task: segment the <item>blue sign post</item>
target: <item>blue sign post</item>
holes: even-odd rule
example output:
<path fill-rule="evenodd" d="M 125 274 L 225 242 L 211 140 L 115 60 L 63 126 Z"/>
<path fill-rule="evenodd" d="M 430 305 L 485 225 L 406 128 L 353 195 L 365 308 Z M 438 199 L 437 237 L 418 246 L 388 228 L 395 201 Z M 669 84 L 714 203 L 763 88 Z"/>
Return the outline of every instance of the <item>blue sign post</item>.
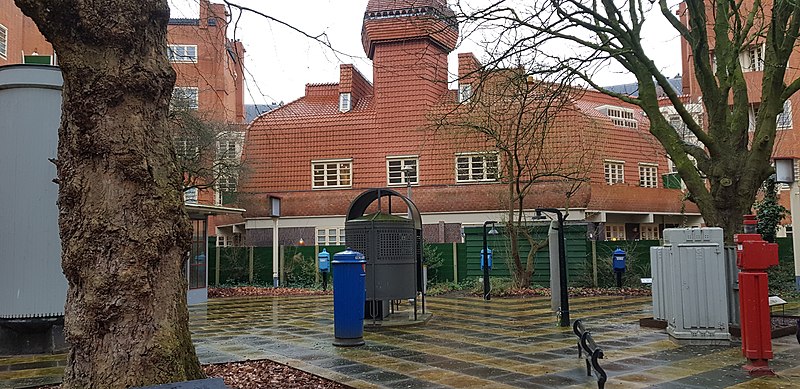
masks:
<path fill-rule="evenodd" d="M 626 252 L 618 247 L 617 247 L 612 256 L 612 265 L 616 278 L 617 287 L 622 287 L 622 276 L 626 270 Z"/>
<path fill-rule="evenodd" d="M 322 279 L 323 291 L 325 291 L 327 287 L 327 283 L 328 273 L 330 269 L 330 255 L 324 247 L 318 255 L 318 267 L 321 274 Z"/>

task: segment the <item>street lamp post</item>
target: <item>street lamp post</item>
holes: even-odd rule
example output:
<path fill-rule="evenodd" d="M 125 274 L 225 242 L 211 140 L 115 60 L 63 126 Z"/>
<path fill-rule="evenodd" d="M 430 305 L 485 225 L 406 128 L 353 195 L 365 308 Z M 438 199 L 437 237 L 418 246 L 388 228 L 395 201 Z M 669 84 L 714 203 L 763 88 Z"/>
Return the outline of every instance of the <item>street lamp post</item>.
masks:
<path fill-rule="evenodd" d="M 560 210 L 553 208 L 538 208 L 534 210 L 538 216 L 544 212 L 557 214 L 558 226 L 559 273 L 560 301 L 561 304 L 560 309 L 561 314 L 560 323 L 561 327 L 570 327 L 569 306 L 567 284 L 567 268 L 564 229 L 564 217 Z"/>
<path fill-rule="evenodd" d="M 273 240 L 272 244 L 273 258 L 273 285 L 276 289 L 279 285 L 279 260 L 278 255 L 279 249 L 278 238 L 279 240 L 278 227 L 278 222 L 281 212 L 281 197 L 269 195 L 270 209 L 269 217 L 270 215 L 273 220 Z"/>
<path fill-rule="evenodd" d="M 483 290 L 484 300 L 491 300 L 490 292 L 489 265 L 488 259 L 489 255 L 488 249 L 487 234 L 495 235 L 498 233 L 494 226 L 496 223 L 496 221 L 486 221 L 483 225 L 483 249 L 482 253 L 483 275 Z M 487 232 L 487 225 L 492 225 L 491 231 Z"/>

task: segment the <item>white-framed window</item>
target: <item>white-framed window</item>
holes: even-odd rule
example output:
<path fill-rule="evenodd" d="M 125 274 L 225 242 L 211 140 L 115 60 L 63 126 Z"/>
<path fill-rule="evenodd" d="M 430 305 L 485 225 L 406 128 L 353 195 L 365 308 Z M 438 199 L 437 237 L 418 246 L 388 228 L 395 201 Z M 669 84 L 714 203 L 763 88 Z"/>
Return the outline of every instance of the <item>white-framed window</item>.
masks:
<path fill-rule="evenodd" d="M 197 45 L 191 45 L 169 44 L 168 47 L 168 57 L 170 62 L 177 62 L 196 63 L 198 58 L 197 53 Z"/>
<path fill-rule="evenodd" d="M 462 84 L 464 85 L 459 85 L 459 102 L 465 102 L 469 101 L 472 96 L 472 85 L 470 84 Z"/>
<path fill-rule="evenodd" d="M 394 157 L 387 157 L 386 161 L 387 169 L 387 179 L 388 185 L 406 185 L 409 183 L 414 185 L 419 183 L 418 168 L 418 156 L 398 156 Z"/>
<path fill-rule="evenodd" d="M 748 117 L 749 121 L 749 126 L 748 130 L 752 133 L 755 129 L 758 115 L 760 106 L 758 104 L 754 104 L 749 107 Z"/>
<path fill-rule="evenodd" d="M 639 229 L 640 232 L 639 236 L 640 240 L 660 240 L 660 230 L 658 224 L 640 224 Z"/>
<path fill-rule="evenodd" d="M 630 128 L 638 128 L 638 122 L 635 117 L 635 112 L 633 109 L 607 105 L 604 105 L 596 108 L 597 110 L 606 114 L 611 119 L 612 123 L 616 126 Z"/>
<path fill-rule="evenodd" d="M 184 199 L 184 203 L 189 204 L 197 204 L 198 202 L 198 188 L 195 187 L 184 190 L 183 195 Z"/>
<path fill-rule="evenodd" d="M 324 160 L 311 162 L 312 174 L 312 188 L 343 188 L 352 186 L 352 160 Z"/>
<path fill-rule="evenodd" d="M 761 43 L 752 46 L 740 54 L 739 59 L 743 72 L 762 71 L 764 70 L 764 59 L 765 45 Z"/>
<path fill-rule="evenodd" d="M 340 93 L 339 100 L 339 110 L 343 113 L 348 112 L 352 109 L 351 93 Z"/>
<path fill-rule="evenodd" d="M 173 90 L 171 103 L 173 108 L 198 110 L 199 106 L 199 91 L 197 87 L 179 87 L 175 86 Z"/>
<path fill-rule="evenodd" d="M 498 177 L 498 154 L 495 152 L 476 152 L 474 153 L 463 153 L 457 154 L 455 158 L 456 178 L 456 182 L 460 183 L 475 182 L 482 182 L 497 181 Z"/>
<path fill-rule="evenodd" d="M 791 101 L 787 99 L 784 103 L 782 112 L 779 113 L 776 119 L 777 129 L 790 129 L 793 127 L 792 116 L 792 110 Z"/>
<path fill-rule="evenodd" d="M 605 226 L 605 234 L 606 240 L 616 241 L 617 240 L 626 240 L 625 228 L 625 224 L 608 224 L 608 222 Z"/>
<path fill-rule="evenodd" d="M 604 174 L 605 180 L 607 184 L 612 185 L 618 183 L 624 183 L 624 161 L 606 160 L 604 162 Z"/>
<path fill-rule="evenodd" d="M 237 143 L 235 140 L 229 139 L 222 139 L 217 141 L 217 154 L 218 158 L 223 159 L 238 159 Z"/>
<path fill-rule="evenodd" d="M 4 25 L 0 24 L 0 58 L 7 59 L 8 37 L 8 31 L 6 27 Z"/>
<path fill-rule="evenodd" d="M 199 148 L 196 139 L 192 138 L 179 138 L 175 140 L 175 148 L 177 156 L 182 159 L 187 160 L 192 160 L 196 159 L 199 155 Z"/>
<path fill-rule="evenodd" d="M 221 205 L 230 202 L 230 196 L 237 191 L 237 177 L 234 175 L 226 176 L 224 175 L 217 178 L 215 194 L 215 205 Z"/>
<path fill-rule="evenodd" d="M 229 193 L 236 192 L 237 186 L 237 178 L 232 175 L 230 176 L 222 176 L 218 178 L 217 183 L 217 192 L 225 192 Z"/>
<path fill-rule="evenodd" d="M 339 227 L 317 227 L 316 230 L 316 245 L 320 246 L 327 245 L 345 245 L 345 228 Z"/>
<path fill-rule="evenodd" d="M 658 187 L 658 165 L 650 163 L 639 163 L 639 184 L 641 187 L 654 188 Z"/>

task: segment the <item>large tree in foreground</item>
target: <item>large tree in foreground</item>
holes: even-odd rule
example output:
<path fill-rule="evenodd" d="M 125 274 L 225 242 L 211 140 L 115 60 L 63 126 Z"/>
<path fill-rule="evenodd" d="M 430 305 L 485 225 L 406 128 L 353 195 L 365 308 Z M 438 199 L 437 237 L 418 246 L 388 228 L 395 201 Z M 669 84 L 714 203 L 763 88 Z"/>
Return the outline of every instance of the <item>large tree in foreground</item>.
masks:
<path fill-rule="evenodd" d="M 69 284 L 65 313 L 65 333 L 70 346 L 63 387 L 119 388 L 200 378 L 202 374 L 189 336 L 185 281 L 182 268 L 189 246 L 191 229 L 182 207 L 181 178 L 167 125 L 168 106 L 175 77 L 166 56 L 166 28 L 170 12 L 166 0 L 16 0 L 17 5 L 33 20 L 58 53 L 64 81 L 62 113 L 57 162 L 63 270 Z"/>
<path fill-rule="evenodd" d="M 493 51 L 515 56 L 528 52 L 533 53 L 557 49 L 549 52 L 555 70 L 573 72 L 594 88 L 640 107 L 650 119 L 650 131 L 666 149 L 708 225 L 724 227 L 727 241 L 740 229 L 743 214 L 749 213 L 759 187 L 771 173 L 770 158 L 776 138 L 776 118 L 783 109 L 785 101 L 800 88 L 800 81 L 795 74 L 787 74 L 787 64 L 796 44 L 800 30 L 800 1 L 778 0 L 763 3 L 759 0 L 727 1 L 687 0 L 679 16 L 666 0 L 653 1 L 540 0 L 534 3 L 501 0 L 483 9 L 462 9 L 462 15 L 481 31 L 494 30 L 498 34 L 492 41 Z M 678 36 L 685 40 L 692 51 L 690 57 L 702 96 L 706 123 L 699 122 L 644 49 L 642 32 L 645 18 L 665 17 Z M 639 85 L 637 97 L 623 95 L 604 88 L 593 81 L 591 71 L 607 65 L 610 61 L 618 63 L 636 77 Z M 659 111 L 658 89 L 662 90 L 699 144 L 684 141 Z M 745 74 L 747 70 L 762 71 L 755 83 L 760 83 L 761 95 L 754 124 L 749 119 L 753 104 L 749 99 Z"/>

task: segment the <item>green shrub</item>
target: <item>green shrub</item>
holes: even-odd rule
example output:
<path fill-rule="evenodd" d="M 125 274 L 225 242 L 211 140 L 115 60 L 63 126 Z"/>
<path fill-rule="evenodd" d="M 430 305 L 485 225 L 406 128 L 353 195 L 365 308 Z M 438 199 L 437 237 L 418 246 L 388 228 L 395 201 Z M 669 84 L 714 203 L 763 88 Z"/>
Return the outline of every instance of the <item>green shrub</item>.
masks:
<path fill-rule="evenodd" d="M 493 294 L 505 294 L 514 289 L 513 284 L 513 279 L 506 277 L 490 277 L 490 292 Z M 471 283 L 472 284 L 471 291 L 472 294 L 481 295 L 483 294 L 483 280 L 480 278 L 474 278 Z"/>
<path fill-rule="evenodd" d="M 297 287 L 304 288 L 316 286 L 316 265 L 315 258 L 311 257 L 306 257 L 300 252 L 287 252 L 287 256 L 284 262 L 286 287 Z M 287 251 L 294 249 L 292 248 L 287 248 Z"/>
<path fill-rule="evenodd" d="M 472 278 L 458 283 L 450 281 L 435 283 L 427 287 L 427 294 L 428 295 L 434 296 L 456 291 L 460 291 L 473 288 L 475 282 Z"/>

